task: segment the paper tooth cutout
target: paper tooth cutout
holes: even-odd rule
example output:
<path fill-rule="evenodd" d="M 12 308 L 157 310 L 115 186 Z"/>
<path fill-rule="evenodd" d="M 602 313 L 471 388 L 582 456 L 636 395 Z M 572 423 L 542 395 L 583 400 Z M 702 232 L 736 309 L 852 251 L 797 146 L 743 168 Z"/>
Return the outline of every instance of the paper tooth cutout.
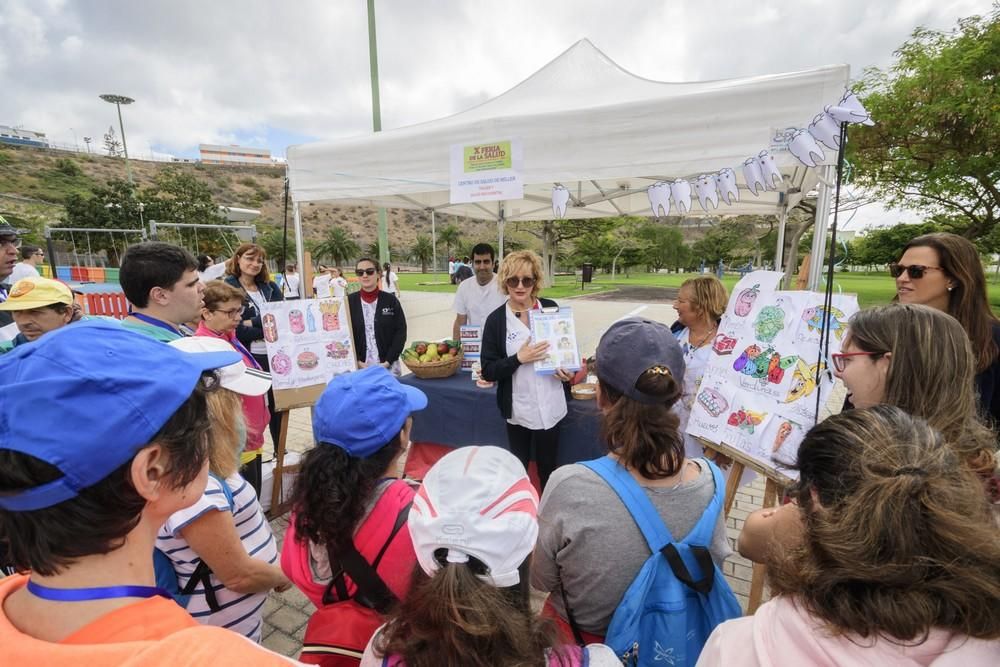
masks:
<path fill-rule="evenodd" d="M 756 157 L 751 157 L 745 160 L 743 167 L 743 174 L 749 191 L 755 196 L 759 196 L 758 189 L 762 191 L 766 190 L 760 163 Z"/>
<path fill-rule="evenodd" d="M 818 161 L 824 160 L 826 156 L 824 152 L 813 136 L 806 129 L 800 129 L 795 132 L 788 144 L 789 151 L 801 162 L 808 167 L 815 167 Z"/>
<path fill-rule="evenodd" d="M 560 219 L 565 216 L 567 206 L 570 196 L 568 189 L 564 186 L 560 185 L 554 185 L 552 192 L 552 199 L 553 215 Z"/>
<path fill-rule="evenodd" d="M 714 177 L 717 189 L 720 195 L 720 199 L 731 206 L 734 201 L 739 202 L 739 191 L 737 183 L 735 171 L 730 168 L 724 168 L 717 173 Z"/>
<path fill-rule="evenodd" d="M 825 112 L 816 116 L 813 121 L 809 126 L 808 130 L 814 139 L 831 150 L 836 151 L 839 149 L 840 136 L 840 124 L 831 116 Z"/>
<path fill-rule="evenodd" d="M 660 218 L 660 209 L 663 217 L 669 216 L 670 210 L 671 185 L 664 181 L 657 181 L 647 189 L 647 193 L 654 217 Z"/>
<path fill-rule="evenodd" d="M 871 117 L 870 113 L 865 109 L 861 102 L 852 91 L 846 91 L 837 106 L 827 107 L 827 112 L 839 122 L 858 123 L 869 126 L 873 126 L 875 124 Z"/>
<path fill-rule="evenodd" d="M 776 190 L 782 184 L 782 175 L 775 162 L 773 157 L 766 150 L 759 153 L 758 158 L 764 183 L 766 189 Z"/>
<path fill-rule="evenodd" d="M 709 210 L 707 205 L 710 201 L 714 208 L 718 208 L 719 201 L 718 190 L 716 186 L 716 182 L 714 176 L 702 174 L 696 179 L 694 188 L 699 200 L 701 206 L 707 213 Z"/>
<path fill-rule="evenodd" d="M 690 211 L 691 207 L 691 184 L 684 179 L 677 179 L 671 183 L 671 191 L 674 203 L 676 205 L 678 213 L 686 213 Z"/>

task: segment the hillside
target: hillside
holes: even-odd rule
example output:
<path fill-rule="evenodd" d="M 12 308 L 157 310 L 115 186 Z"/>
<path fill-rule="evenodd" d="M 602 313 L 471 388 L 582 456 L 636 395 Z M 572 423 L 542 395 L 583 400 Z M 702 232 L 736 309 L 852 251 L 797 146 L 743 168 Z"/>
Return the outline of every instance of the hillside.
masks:
<path fill-rule="evenodd" d="M 40 229 L 43 224 L 56 225 L 64 219 L 61 205 L 70 194 L 77 193 L 85 196 L 111 179 L 126 177 L 124 159 L 0 144 L 0 214 L 15 216 Z M 283 189 L 284 169 L 176 163 L 152 162 L 132 159 L 130 163 L 134 179 L 139 187 L 151 186 L 157 172 L 166 169 L 175 169 L 192 175 L 209 187 L 216 204 L 261 210 L 261 216 L 256 222 L 259 234 L 271 226 L 281 226 L 283 219 Z M 301 209 L 305 240 L 321 238 L 325 229 L 335 225 L 343 227 L 364 249 L 377 239 L 376 210 L 364 207 L 309 204 Z M 409 248 L 418 234 L 431 235 L 430 215 L 422 211 L 388 209 L 390 249 Z M 463 245 L 483 241 L 496 241 L 496 227 L 494 223 L 438 214 L 435 221 L 439 229 L 451 223 L 457 224 L 462 232 Z M 59 165 L 68 160 L 79 166 L 79 175 L 68 175 Z M 524 243 L 535 246 L 530 235 L 510 230 Z"/>

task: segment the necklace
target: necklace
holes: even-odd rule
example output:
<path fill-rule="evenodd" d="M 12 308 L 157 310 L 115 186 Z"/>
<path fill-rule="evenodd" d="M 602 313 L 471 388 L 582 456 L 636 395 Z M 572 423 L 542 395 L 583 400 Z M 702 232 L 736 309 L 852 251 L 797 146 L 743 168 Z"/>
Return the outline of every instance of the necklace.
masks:
<path fill-rule="evenodd" d="M 698 349 L 705 345 L 710 338 L 714 336 L 716 332 L 718 327 L 717 326 L 711 328 L 701 340 L 696 344 L 692 344 L 690 341 L 690 329 L 689 332 L 689 346 L 694 349 Z"/>

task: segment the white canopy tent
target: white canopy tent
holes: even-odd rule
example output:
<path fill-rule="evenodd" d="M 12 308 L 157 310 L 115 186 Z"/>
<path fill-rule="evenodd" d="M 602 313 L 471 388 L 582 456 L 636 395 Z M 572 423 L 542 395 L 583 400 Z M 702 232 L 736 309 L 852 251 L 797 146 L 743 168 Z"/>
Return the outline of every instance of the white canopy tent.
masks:
<path fill-rule="evenodd" d="M 800 72 L 703 82 L 671 83 L 653 81 L 629 74 L 584 38 L 513 89 L 468 110 L 429 122 L 352 138 L 290 147 L 287 154 L 291 196 L 295 205 L 296 235 L 301 245 L 300 203 L 313 202 L 420 209 L 498 221 L 502 248 L 503 222 L 553 219 L 551 194 L 554 184 L 565 185 L 572 194 L 565 218 L 584 218 L 652 214 L 645 188 L 657 181 L 694 177 L 729 167 L 736 171 L 740 186 L 740 202 L 720 206 L 706 215 L 775 214 L 781 216 L 817 184 L 816 170 L 835 163 L 836 154 L 829 150 L 818 168 L 805 168 L 790 152 L 772 152 L 785 181 L 780 190 L 753 195 L 744 185 L 741 167 L 745 159 L 769 148 L 775 131 L 805 127 L 826 105 L 837 104 L 848 82 L 848 65 L 828 66 Z M 450 204 L 450 145 L 518 139 L 523 145 L 524 198 L 516 201 Z M 690 215 L 705 215 L 695 197 Z"/>

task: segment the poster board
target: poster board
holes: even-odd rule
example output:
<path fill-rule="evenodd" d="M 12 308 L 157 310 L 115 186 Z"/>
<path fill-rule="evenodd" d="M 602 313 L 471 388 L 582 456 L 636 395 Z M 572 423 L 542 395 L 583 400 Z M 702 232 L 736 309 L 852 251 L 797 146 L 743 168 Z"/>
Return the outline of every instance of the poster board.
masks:
<path fill-rule="evenodd" d="M 834 295 L 829 316 L 825 316 L 823 293 L 778 290 L 782 272 L 757 271 L 747 274 L 734 288 L 712 347 L 713 353 L 699 387 L 686 432 L 707 442 L 711 447 L 785 485 L 798 477 L 791 468 L 805 433 L 815 424 L 817 392 L 821 405 L 828 399 L 834 383 L 829 357 L 818 363 L 820 343 L 826 326 L 830 328 L 829 353 L 839 353 L 848 320 L 859 308 L 854 295 Z M 820 369 L 820 382 L 816 382 L 817 365 Z"/>
<path fill-rule="evenodd" d="M 545 360 L 534 363 L 535 372 L 540 375 L 552 375 L 560 368 L 574 372 L 581 368 L 581 359 L 575 329 L 575 322 L 571 307 L 534 309 L 529 311 L 529 326 L 533 343 L 549 342 L 549 355 Z"/>
<path fill-rule="evenodd" d="M 262 322 L 272 378 L 276 411 L 313 405 L 332 378 L 342 373 L 354 371 L 357 367 L 347 296 L 270 302 L 262 307 Z"/>

